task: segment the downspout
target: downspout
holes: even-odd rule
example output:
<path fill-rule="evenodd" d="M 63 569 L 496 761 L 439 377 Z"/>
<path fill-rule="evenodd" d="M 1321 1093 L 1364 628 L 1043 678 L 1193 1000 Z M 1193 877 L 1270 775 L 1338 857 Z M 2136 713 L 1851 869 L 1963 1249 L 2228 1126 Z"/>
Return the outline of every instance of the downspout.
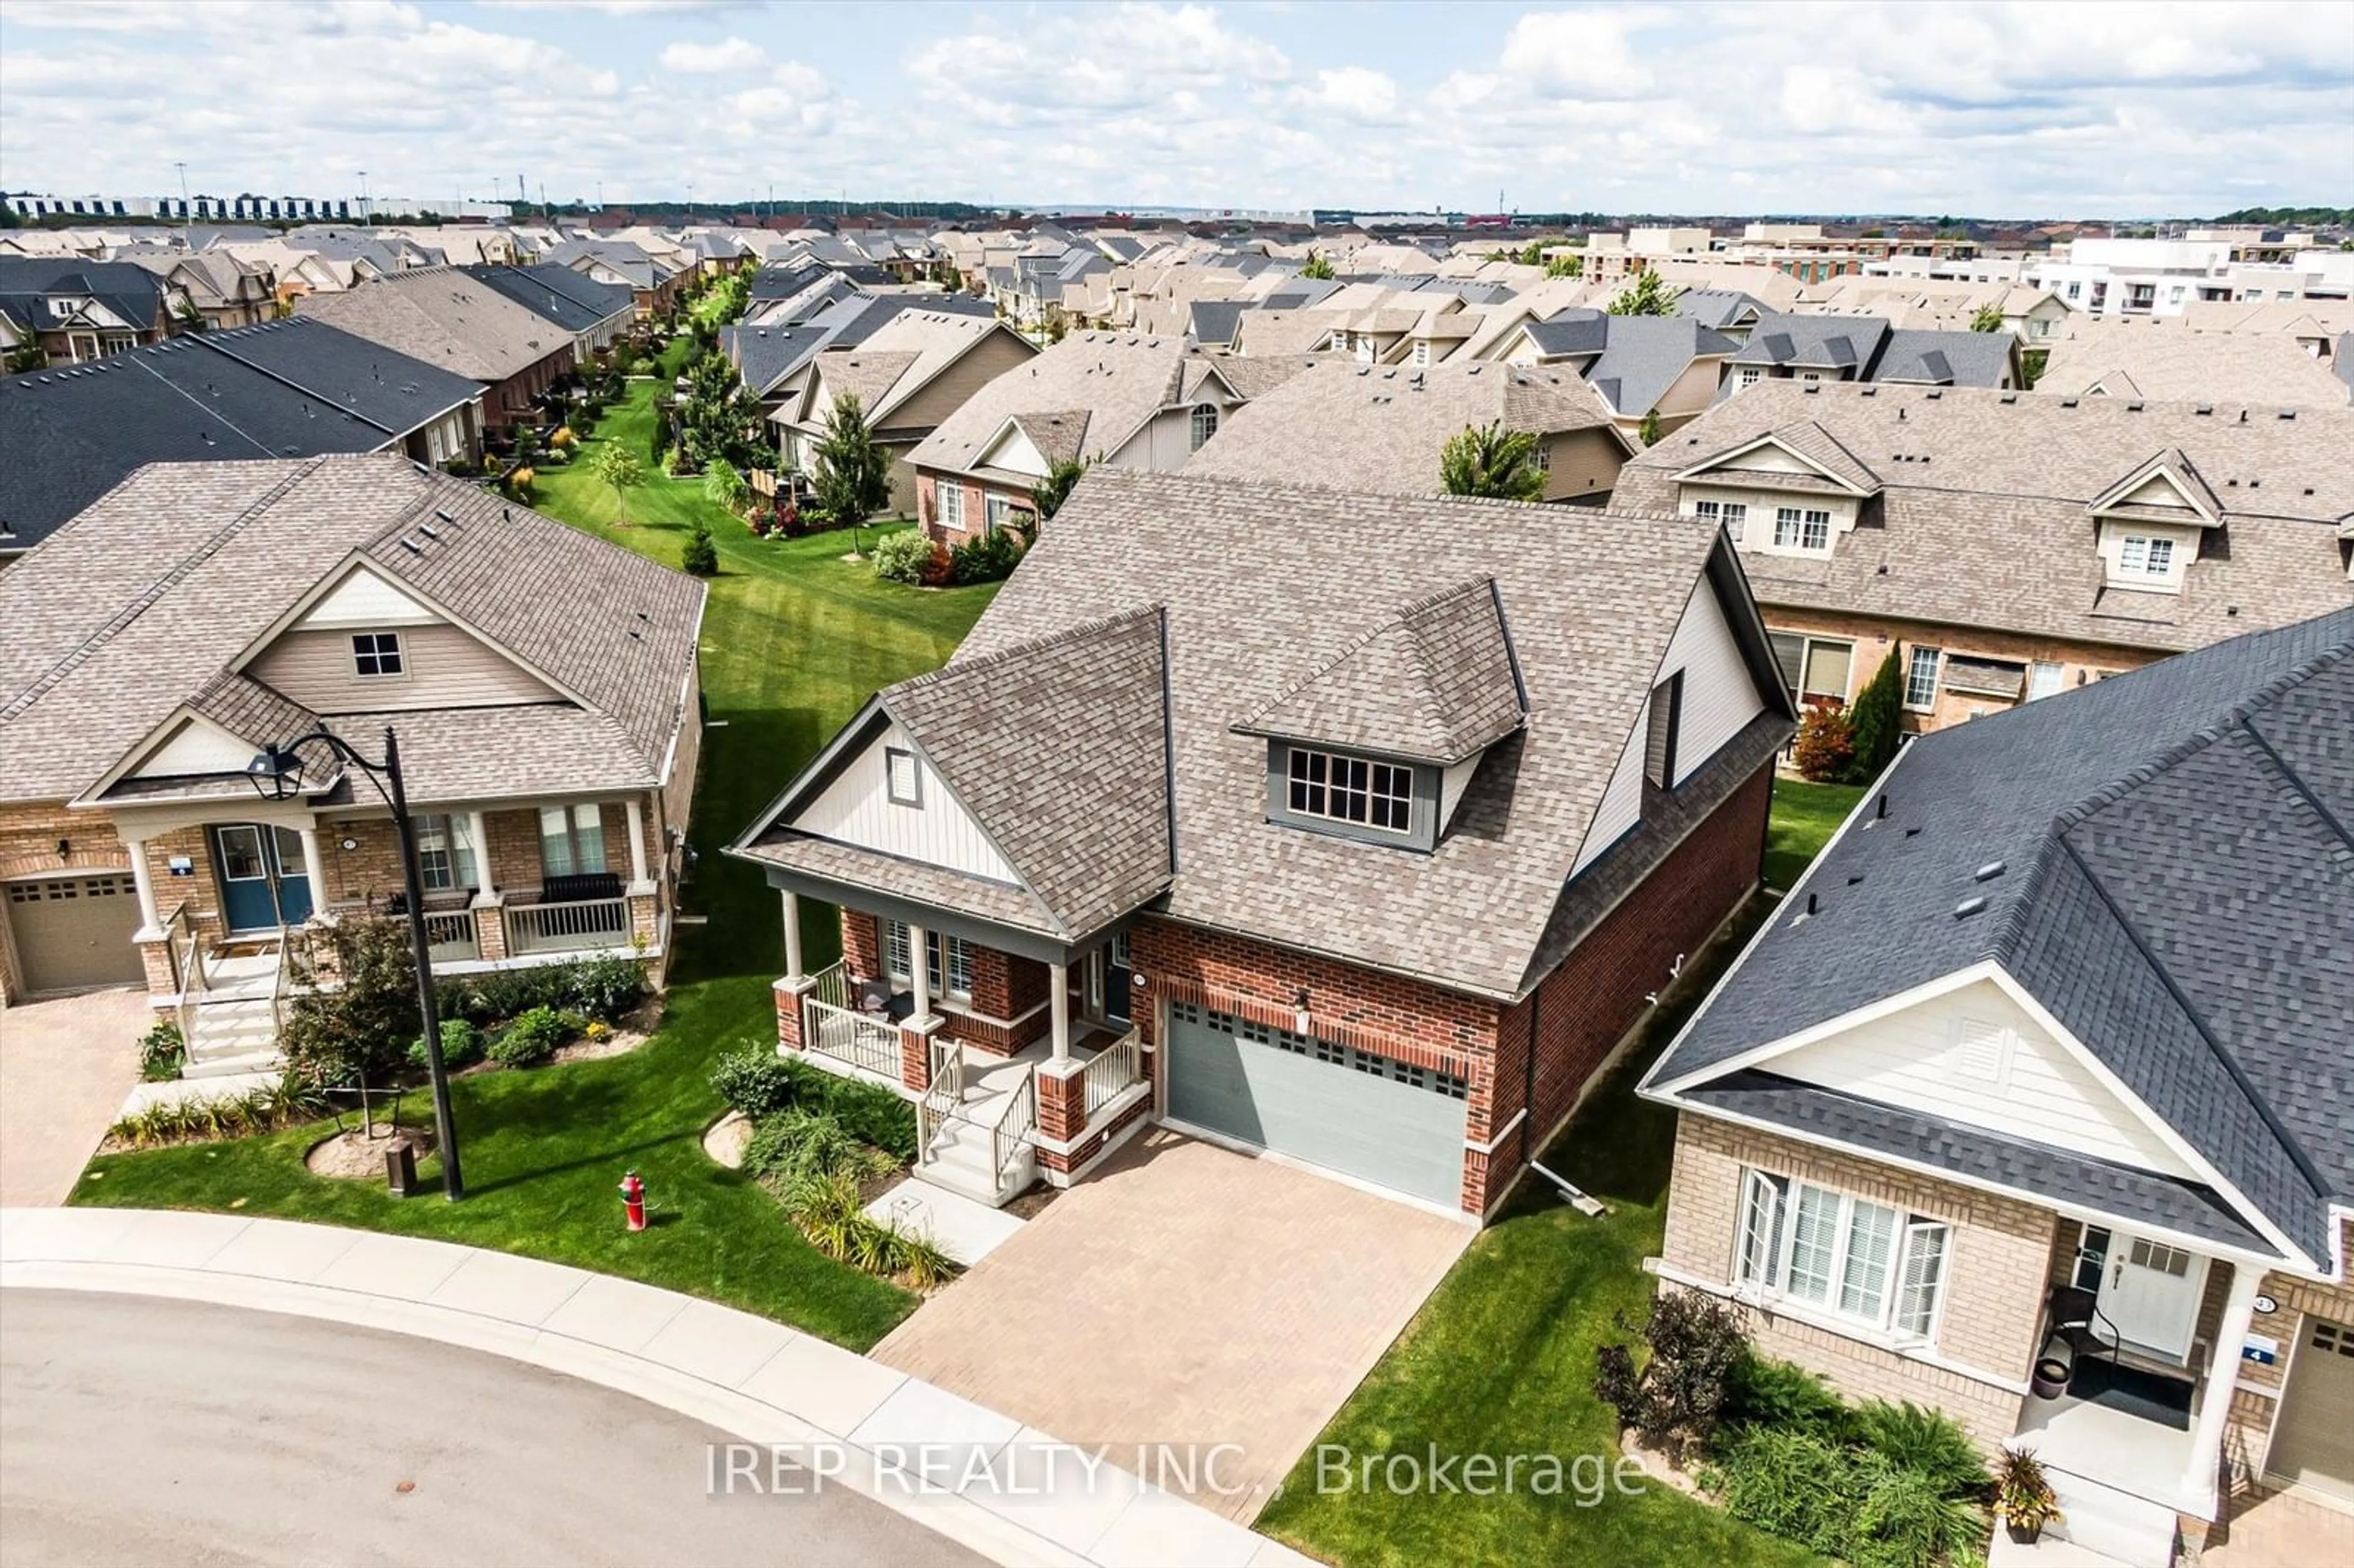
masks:
<path fill-rule="evenodd" d="M 1530 993 L 1531 1018 L 1524 1060 L 1523 1106 L 1521 1133 L 1521 1157 L 1523 1167 L 1533 1164 L 1533 1157 L 1530 1148 L 1535 1112 L 1533 1103 L 1534 1062 L 1542 1008 L 1543 981 Z"/>

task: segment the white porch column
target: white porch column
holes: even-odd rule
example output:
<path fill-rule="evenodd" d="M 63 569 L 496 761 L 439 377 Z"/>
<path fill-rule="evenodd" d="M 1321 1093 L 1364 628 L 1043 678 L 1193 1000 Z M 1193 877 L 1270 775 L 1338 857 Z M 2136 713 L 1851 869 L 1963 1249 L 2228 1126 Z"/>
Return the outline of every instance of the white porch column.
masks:
<path fill-rule="evenodd" d="M 2258 1295 L 2263 1272 L 2253 1265 L 2237 1261 L 2220 1320 L 2193 1433 L 2190 1464 L 2181 1482 L 2186 1502 L 2205 1499 L 2203 1506 L 2211 1510 L 2216 1493 L 2221 1454 L 2234 1388 L 2238 1379 L 2242 1348 L 2253 1320 L 2254 1298 Z"/>
<path fill-rule="evenodd" d="M 642 806 L 637 797 L 631 795 L 624 801 L 629 840 L 631 885 L 631 892 L 642 894 L 652 892 L 652 888 L 646 875 L 645 851 Z"/>
<path fill-rule="evenodd" d="M 151 874 L 145 853 L 145 840 L 124 840 L 128 853 L 142 916 L 141 936 L 158 932 L 160 921 Z"/>
<path fill-rule="evenodd" d="M 1070 1030 L 1067 965 L 1060 963 L 1049 964 L 1052 1058 L 1056 1063 L 1068 1062 L 1070 1054 Z"/>
<path fill-rule="evenodd" d="M 786 959 L 785 982 L 790 985 L 798 984 L 804 977 L 802 944 L 799 923 L 798 895 L 790 890 L 783 890 L 780 894 Z"/>
<path fill-rule="evenodd" d="M 475 901 L 478 906 L 493 905 L 498 903 L 498 894 L 492 868 L 485 812 L 478 809 L 467 812 L 469 833 L 476 863 L 475 868 L 478 885 Z"/>
<path fill-rule="evenodd" d="M 908 927 L 909 965 L 914 1004 L 909 1022 L 920 1022 L 931 1017 L 930 980 L 927 930 L 911 923 Z"/>
<path fill-rule="evenodd" d="M 310 890 L 312 907 L 314 914 L 324 914 L 328 902 L 324 868 L 315 819 L 302 824 L 297 830 L 302 847 Z"/>

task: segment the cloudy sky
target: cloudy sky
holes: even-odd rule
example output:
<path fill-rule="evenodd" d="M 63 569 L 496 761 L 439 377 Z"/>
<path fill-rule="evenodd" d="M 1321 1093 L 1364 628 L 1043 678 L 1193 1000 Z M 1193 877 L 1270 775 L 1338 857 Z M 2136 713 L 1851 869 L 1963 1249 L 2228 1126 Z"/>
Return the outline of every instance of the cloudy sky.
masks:
<path fill-rule="evenodd" d="M 0 186 L 66 195 L 170 193 L 185 158 L 192 190 L 342 195 L 365 168 L 377 195 L 513 196 L 518 174 L 557 200 L 835 196 L 992 203 L 1458 208 L 1615 211 L 2198 215 L 2253 205 L 2354 204 L 2354 0 L 2219 4 L 1692 3 L 1538 9 L 1517 4 L 938 4 L 773 5 L 733 0 L 484 0 L 465 5 L 338 0 L 0 0 Z"/>

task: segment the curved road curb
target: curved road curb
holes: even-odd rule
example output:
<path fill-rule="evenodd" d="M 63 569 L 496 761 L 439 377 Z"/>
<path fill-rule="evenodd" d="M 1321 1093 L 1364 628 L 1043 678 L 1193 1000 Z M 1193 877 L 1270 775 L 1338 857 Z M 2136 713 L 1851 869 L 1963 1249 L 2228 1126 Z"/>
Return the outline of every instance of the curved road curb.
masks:
<path fill-rule="evenodd" d="M 0 1286 L 169 1297 L 352 1323 L 496 1353 L 622 1392 L 756 1444 L 832 1446 L 836 1481 L 1002 1564 L 1139 1568 L 1306 1568 L 1312 1560 L 1106 1463 L 1088 1471 L 1044 1433 L 789 1327 L 690 1297 L 561 1265 L 434 1241 L 315 1224 L 212 1213 L 111 1209 L 0 1209 Z M 940 1450 L 938 1486 L 918 1489 L 903 1482 L 916 1446 Z"/>

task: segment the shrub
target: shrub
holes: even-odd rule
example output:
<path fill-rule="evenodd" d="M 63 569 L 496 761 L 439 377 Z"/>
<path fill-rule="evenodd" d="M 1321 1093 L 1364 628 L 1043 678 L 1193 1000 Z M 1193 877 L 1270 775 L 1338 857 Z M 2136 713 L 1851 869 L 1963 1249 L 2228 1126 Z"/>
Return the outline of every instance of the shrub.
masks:
<path fill-rule="evenodd" d="M 176 1022 L 167 1019 L 157 1022 L 142 1037 L 139 1044 L 142 1079 L 148 1082 L 168 1081 L 179 1077 L 185 1053 L 185 1043 Z"/>
<path fill-rule="evenodd" d="M 1852 752 L 1845 775 L 1847 782 L 1867 784 L 1877 779 L 1893 758 L 1900 742 L 1903 688 L 1903 677 L 1894 651 L 1883 660 L 1878 671 L 1858 695 L 1850 714 Z"/>
<path fill-rule="evenodd" d="M 399 921 L 372 916 L 347 918 L 313 937 L 325 948 L 324 969 L 338 980 L 332 988 L 316 983 L 323 966 L 313 953 L 297 953 L 279 1043 L 290 1072 L 313 1089 L 340 1088 L 381 1082 L 404 1062 L 407 1044 L 420 1033 L 415 968 L 407 930 Z"/>
<path fill-rule="evenodd" d="M 757 1121 L 786 1110 L 799 1100 L 801 1086 L 790 1064 L 776 1054 L 773 1048 L 754 1044 L 723 1056 L 710 1076 L 711 1086 L 730 1107 Z"/>
<path fill-rule="evenodd" d="M 558 427 L 550 436 L 548 441 L 550 448 L 558 450 L 573 446 L 578 439 L 574 429 L 569 425 Z"/>
<path fill-rule="evenodd" d="M 953 583 L 953 563 L 950 552 L 944 545 L 935 542 L 919 573 L 919 582 L 925 587 L 945 587 Z"/>
<path fill-rule="evenodd" d="M 603 957 L 555 967 L 563 1006 L 596 1021 L 610 1024 L 627 1014 L 643 1000 L 648 991 L 644 969 L 634 960 L 615 957 Z"/>
<path fill-rule="evenodd" d="M 874 1275 L 903 1277 L 916 1288 L 927 1288 L 955 1274 L 959 1266 L 930 1240 L 873 1219 L 863 1212 L 855 1182 L 846 1175 L 808 1176 L 788 1184 L 781 1196 L 788 1213 L 817 1250 Z"/>
<path fill-rule="evenodd" d="M 1953 1420 L 1940 1412 L 1906 1402 L 1895 1404 L 1872 1400 L 1854 1412 L 1854 1426 L 1861 1442 L 1895 1467 L 1926 1477 L 1940 1498 L 1981 1497 L 1988 1490 L 1992 1480 L 1976 1445 Z"/>
<path fill-rule="evenodd" d="M 692 575 L 705 577 L 716 575 L 720 568 L 715 543 L 708 523 L 698 517 L 683 549 L 682 567 Z"/>
<path fill-rule="evenodd" d="M 921 583 L 924 571 L 934 555 L 933 542 L 920 530 L 909 530 L 886 535 L 876 543 L 872 553 L 874 571 L 878 578 L 912 585 Z"/>
<path fill-rule="evenodd" d="M 506 483 L 510 493 L 516 499 L 529 503 L 535 481 L 535 471 L 528 467 L 520 467 L 508 473 Z"/>
<path fill-rule="evenodd" d="M 491 971 L 443 988 L 444 1011 L 483 1026 L 516 1017 L 537 1007 L 570 1012 L 610 1023 L 626 1014 L 642 1000 L 647 990 L 643 970 L 629 959 L 608 957 L 521 969 Z"/>
<path fill-rule="evenodd" d="M 1693 1293 L 1679 1291 L 1659 1295 L 1640 1332 L 1649 1354 L 1638 1372 L 1631 1346 L 1609 1343 L 1597 1348 L 1594 1393 L 1617 1411 L 1622 1424 L 1635 1431 L 1642 1444 L 1681 1463 L 1688 1451 L 1709 1446 L 1723 1414 L 1734 1370 L 1749 1353 L 1738 1318 L 1726 1305 Z M 1622 1312 L 1617 1319 L 1621 1332 L 1635 1331 Z"/>
<path fill-rule="evenodd" d="M 1815 782 L 1832 781 L 1845 776 L 1854 749 L 1850 721 L 1842 709 L 1833 704 L 1808 707 L 1794 744 L 1794 760 L 1802 777 Z"/>
<path fill-rule="evenodd" d="M 1753 1347 L 1740 1360 L 1730 1377 L 1724 1417 L 1726 1422 L 1807 1431 L 1844 1440 L 1853 1434 L 1854 1414 L 1818 1374 L 1793 1364 L 1759 1355 Z"/>
<path fill-rule="evenodd" d="M 289 1075 L 277 1084 L 264 1086 L 239 1097 L 194 1099 L 156 1104 L 111 1123 L 106 1137 L 115 1143 L 136 1149 L 245 1136 L 265 1132 L 318 1117 L 326 1107 L 321 1094 Z"/>
<path fill-rule="evenodd" d="M 902 1165 L 913 1163 L 917 1156 L 917 1128 L 913 1107 L 896 1094 L 875 1085 L 840 1077 L 802 1062 L 771 1057 L 785 1067 L 794 1085 L 796 1100 L 830 1113 L 859 1139 L 886 1152 Z"/>
<path fill-rule="evenodd" d="M 448 1018 L 440 1021 L 440 1032 L 443 1062 L 446 1070 L 454 1071 L 471 1065 L 483 1058 L 484 1044 L 481 1031 L 471 1022 L 463 1018 Z M 410 1043 L 407 1054 L 410 1065 L 419 1072 L 429 1071 L 429 1064 L 425 1038 L 421 1035 Z"/>
<path fill-rule="evenodd" d="M 542 1065 L 578 1033 L 577 1022 L 554 1009 L 544 1006 L 533 1008 L 514 1019 L 489 1047 L 490 1058 L 504 1067 L 520 1068 Z"/>
<path fill-rule="evenodd" d="M 1009 576 L 1021 558 L 1022 550 L 1018 540 L 1008 531 L 1001 529 L 979 536 L 955 547 L 951 553 L 951 577 L 956 584 L 964 585 L 1001 580 Z"/>
<path fill-rule="evenodd" d="M 1850 1450 L 1836 1442 L 1808 1432 L 1757 1426 L 1745 1428 L 1728 1444 L 1719 1459 L 1720 1498 L 1727 1511 L 1771 1534 L 1819 1552 L 1836 1552 L 1843 1542 L 1845 1518 L 1852 1504 L 1853 1465 Z"/>
<path fill-rule="evenodd" d="M 793 1107 L 760 1123 L 744 1149 L 744 1170 L 756 1176 L 789 1184 L 807 1177 L 845 1175 L 854 1182 L 885 1174 L 895 1167 L 889 1156 L 858 1140 L 833 1115 Z"/>

